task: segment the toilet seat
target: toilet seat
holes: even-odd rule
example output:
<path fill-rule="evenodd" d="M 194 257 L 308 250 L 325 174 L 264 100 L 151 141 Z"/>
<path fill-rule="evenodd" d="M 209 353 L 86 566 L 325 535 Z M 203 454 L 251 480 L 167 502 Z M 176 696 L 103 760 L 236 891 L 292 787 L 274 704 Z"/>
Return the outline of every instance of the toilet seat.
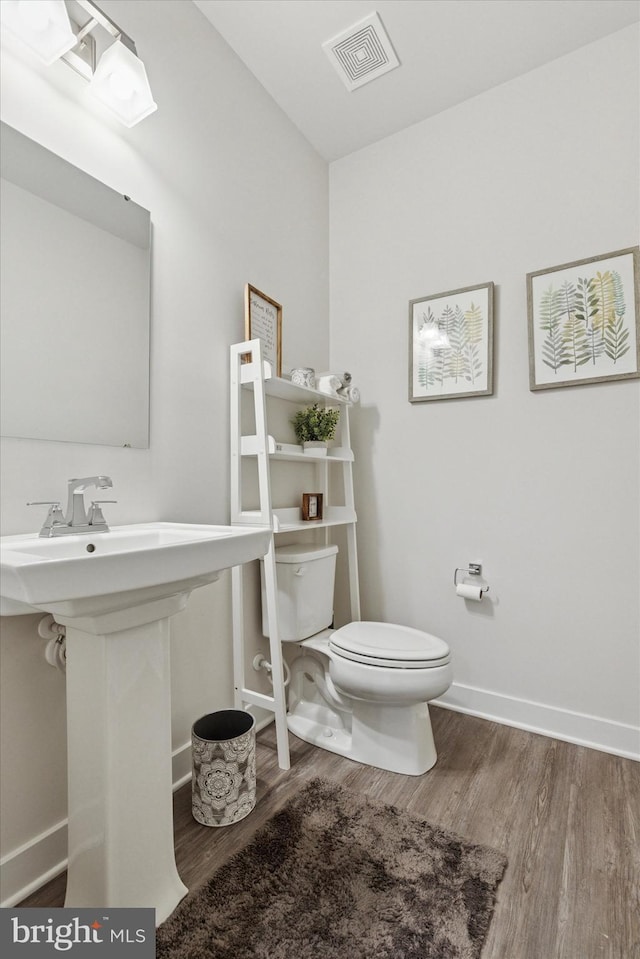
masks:
<path fill-rule="evenodd" d="M 329 649 L 336 655 L 349 660 L 373 666 L 379 666 L 403 669 L 425 669 L 446 665 L 450 660 L 450 651 L 448 646 L 442 639 L 413 628 L 391 624 L 372 622 L 352 622 L 332 633 L 329 643 Z"/>

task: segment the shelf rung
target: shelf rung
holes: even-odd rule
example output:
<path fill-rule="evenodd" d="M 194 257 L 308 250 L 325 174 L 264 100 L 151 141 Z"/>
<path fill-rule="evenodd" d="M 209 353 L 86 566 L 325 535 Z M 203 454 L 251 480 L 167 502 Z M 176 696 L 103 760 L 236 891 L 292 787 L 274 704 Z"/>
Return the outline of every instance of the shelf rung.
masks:
<path fill-rule="evenodd" d="M 267 709 L 271 711 L 275 711 L 275 702 L 273 697 L 266 694 L 256 692 L 247 688 L 243 688 L 241 691 L 241 697 L 244 702 Z"/>
<path fill-rule="evenodd" d="M 324 402 L 332 406 L 352 406 L 351 400 L 339 395 L 332 395 L 310 388 L 299 386 L 284 378 L 272 376 L 270 370 L 270 365 L 264 361 L 269 370 L 265 369 L 265 376 L 264 389 L 266 394 L 294 403 Z M 256 378 L 241 372 L 241 382 L 244 387 L 252 389 Z M 244 372 L 245 367 L 251 364 L 247 364 L 241 368 Z"/>
<path fill-rule="evenodd" d="M 252 385 L 259 376 L 259 369 L 254 361 L 241 364 L 240 373 L 240 381 L 243 386 Z M 272 369 L 271 364 L 265 360 L 263 362 L 264 377 L 266 381 L 272 377 Z"/>
<path fill-rule="evenodd" d="M 265 526 L 271 528 L 270 523 L 267 521 L 263 520 L 263 514 L 258 510 L 243 510 L 231 518 L 231 525 L 244 525 Z"/>
<path fill-rule="evenodd" d="M 329 506 L 326 510 L 323 520 L 302 521 L 301 509 L 297 507 L 287 508 L 277 508 L 273 510 L 273 529 L 275 533 L 299 530 L 310 530 L 316 528 L 322 528 L 330 526 L 351 524 L 357 521 L 356 511 L 347 506 Z"/>
<path fill-rule="evenodd" d="M 325 455 L 314 453 L 305 453 L 300 444 L 285 443 L 277 440 L 269 434 L 266 438 L 266 445 L 265 449 L 269 456 L 275 459 L 306 462 L 353 462 L 354 458 L 353 450 L 346 447 L 330 447 Z M 241 456 L 257 456 L 262 451 L 259 437 L 253 433 L 241 436 Z"/>

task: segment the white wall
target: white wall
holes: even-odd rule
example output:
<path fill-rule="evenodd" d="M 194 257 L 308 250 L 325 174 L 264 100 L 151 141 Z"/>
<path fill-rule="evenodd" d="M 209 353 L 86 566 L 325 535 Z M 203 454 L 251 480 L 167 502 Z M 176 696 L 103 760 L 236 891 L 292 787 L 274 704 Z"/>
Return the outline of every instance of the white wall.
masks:
<path fill-rule="evenodd" d="M 111 525 L 157 519 L 225 523 L 229 518 L 228 395 L 228 345 L 244 337 L 243 288 L 248 281 L 283 303 L 283 368 L 301 365 L 328 367 L 328 169 L 193 4 L 174 0 L 146 0 L 142 3 L 106 0 L 100 5 L 135 38 L 159 106 L 157 113 L 128 132 L 90 100 L 83 81 L 60 63 L 46 69 L 2 50 L 2 119 L 151 211 L 153 231 L 151 447 L 140 450 L 11 439 L 2 441 L 2 534 L 37 531 L 43 519 L 42 508 L 27 509 L 25 501 L 64 497 L 67 477 L 100 473 L 112 475 L 118 505 L 105 508 Z M 12 899 L 66 856 L 65 678 L 46 664 L 34 617 L 2 619 L 2 811 L 3 901 Z M 194 592 L 188 610 L 173 620 L 173 745 L 180 770 L 189 769 L 188 741 L 192 722 L 206 712 L 232 704 L 229 578 L 225 574 L 219 583 Z M 55 403 L 55 379 L 42 383 L 42 405 Z"/>
<path fill-rule="evenodd" d="M 525 272 L 638 242 L 637 31 L 629 29 L 332 165 L 332 367 L 352 370 L 365 400 L 354 412 L 361 576 L 365 615 L 418 625 L 446 637 L 454 650 L 457 684 L 448 701 L 542 727 L 624 751 L 636 748 L 638 656 L 638 383 L 626 382 L 530 394 L 527 383 Z M 248 280 L 284 304 L 284 369 L 303 364 L 325 370 L 328 362 L 328 205 L 326 168 L 193 5 L 181 0 L 103 0 L 104 9 L 133 34 L 148 69 L 159 111 L 128 132 L 90 102 L 80 80 L 63 66 L 27 68 L 2 51 L 2 119 L 151 210 L 154 229 L 151 448 L 147 451 L 16 440 L 2 442 L 2 533 L 36 531 L 43 516 L 25 507 L 26 500 L 62 496 L 68 476 L 108 472 L 116 483 L 112 524 L 159 519 L 224 523 L 228 518 L 227 346 L 243 333 L 242 289 Z M 65 856 L 65 678 L 45 664 L 34 617 L 2 620 L 2 847 L 5 902 Z M 412 406 L 406 401 L 408 299 L 490 280 L 497 284 L 496 395 Z M 194 593 L 187 611 L 173 620 L 173 745 L 184 768 L 190 724 L 202 713 L 231 703 L 229 587 L 227 578 Z M 490 603 L 467 609 L 451 587 L 454 566 L 482 560 L 492 588 Z M 53 384 L 43 384 L 42 403 L 51 403 Z"/>
<path fill-rule="evenodd" d="M 454 653 L 455 685 L 444 698 L 450 705 L 625 754 L 640 753 L 639 718 L 640 643 L 638 526 L 640 410 L 638 380 L 529 392 L 525 273 L 638 244 L 640 230 L 639 175 L 638 28 L 632 26 L 331 165 L 331 368 L 350 368 L 363 393 L 362 408 L 353 414 L 363 615 L 424 628 L 447 639 Z M 490 281 L 496 284 L 495 395 L 410 405 L 408 401 L 408 300 Z M 453 593 L 453 568 L 481 561 L 492 590 L 482 604 L 468 603 Z"/>

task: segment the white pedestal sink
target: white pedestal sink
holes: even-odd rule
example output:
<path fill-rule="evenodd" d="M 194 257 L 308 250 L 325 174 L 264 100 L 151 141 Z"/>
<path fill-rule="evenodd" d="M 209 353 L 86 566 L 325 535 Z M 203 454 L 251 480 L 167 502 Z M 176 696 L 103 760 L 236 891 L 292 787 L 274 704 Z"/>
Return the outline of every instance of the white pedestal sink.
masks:
<path fill-rule="evenodd" d="M 187 891 L 178 874 L 174 856 L 172 798 L 169 618 L 185 606 L 192 589 L 216 580 L 220 571 L 265 555 L 272 531 L 264 527 L 234 527 L 157 523 L 115 528 L 107 533 L 44 539 L 28 535 L 0 538 L 1 597 L 0 611 L 4 616 L 46 611 L 66 627 L 69 839 L 67 895 L 65 905 L 73 907 L 118 906 L 155 907 L 157 924 L 167 918 Z"/>

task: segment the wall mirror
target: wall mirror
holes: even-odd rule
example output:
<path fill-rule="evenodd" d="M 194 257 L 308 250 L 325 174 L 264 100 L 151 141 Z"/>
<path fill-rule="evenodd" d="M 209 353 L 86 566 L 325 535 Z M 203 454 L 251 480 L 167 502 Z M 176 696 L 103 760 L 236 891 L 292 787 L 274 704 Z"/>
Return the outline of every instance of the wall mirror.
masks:
<path fill-rule="evenodd" d="M 0 351 L 0 433 L 5 436 L 144 448 L 149 446 L 150 216 L 149 212 L 2 122 L 0 133 L 1 170 Z"/>

